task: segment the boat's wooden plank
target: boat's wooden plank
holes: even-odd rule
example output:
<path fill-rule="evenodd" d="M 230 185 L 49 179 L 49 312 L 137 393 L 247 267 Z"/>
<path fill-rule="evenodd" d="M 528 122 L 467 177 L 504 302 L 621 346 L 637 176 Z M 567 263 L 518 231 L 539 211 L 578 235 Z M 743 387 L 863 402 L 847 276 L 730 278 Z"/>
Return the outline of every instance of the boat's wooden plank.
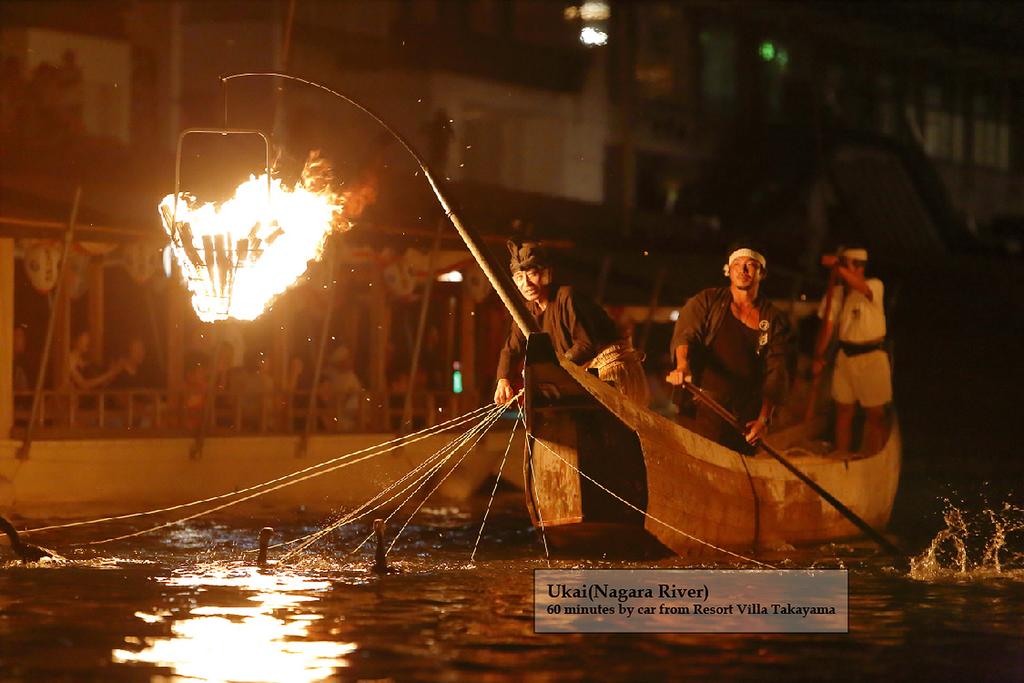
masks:
<path fill-rule="evenodd" d="M 532 357 L 528 348 L 527 383 L 527 419 L 542 420 L 542 433 L 559 434 L 560 456 L 606 478 L 602 484 L 629 481 L 647 494 L 640 507 L 650 515 L 642 524 L 650 534 L 679 554 L 708 554 L 708 548 L 687 535 L 736 551 L 856 536 L 857 529 L 817 494 L 768 456 L 745 457 L 706 439 L 626 399 L 613 388 L 554 355 L 549 343 L 534 344 Z M 809 452 L 792 457 L 800 468 L 868 523 L 883 528 L 891 512 L 900 470 L 900 441 L 896 428 L 882 452 L 870 457 L 842 460 Z M 634 434 L 642 455 L 642 468 L 601 469 L 603 451 L 614 449 L 616 458 L 636 452 L 633 442 L 625 436 L 609 437 L 615 431 Z M 607 520 L 587 519 L 587 493 L 576 477 L 579 509 L 574 513 L 568 510 L 578 499 L 565 497 L 565 521 L 578 525 Z M 798 443 L 821 428 L 821 424 L 799 425 L 773 437 L 773 444 L 784 447 Z M 582 453 L 572 460 L 570 443 Z M 579 534 L 595 534 L 593 525 Z M 600 514 L 610 518 L 615 515 L 605 510 Z M 573 531 L 559 528 L 566 537 Z M 642 486 L 636 486 L 638 476 L 643 478 Z M 608 412 L 592 410 L 596 405 Z"/>

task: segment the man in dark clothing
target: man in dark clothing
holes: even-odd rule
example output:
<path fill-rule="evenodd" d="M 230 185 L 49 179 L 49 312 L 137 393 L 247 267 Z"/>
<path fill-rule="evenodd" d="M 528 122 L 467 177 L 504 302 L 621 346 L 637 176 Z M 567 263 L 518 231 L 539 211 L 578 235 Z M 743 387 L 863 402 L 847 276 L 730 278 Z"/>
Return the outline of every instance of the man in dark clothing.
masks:
<path fill-rule="evenodd" d="M 597 369 L 600 379 L 613 384 L 625 395 L 643 405 L 647 405 L 648 389 L 641 363 L 642 359 L 601 306 L 578 293 L 571 286 L 555 284 L 547 252 L 539 243 L 529 242 L 518 244 L 508 241 L 511 258 L 510 265 L 514 281 L 524 298 L 541 331 L 549 335 L 557 353 L 580 366 Z M 526 338 L 514 323 L 500 355 L 497 370 L 497 385 L 493 400 L 499 404 L 507 403 L 514 394 L 510 379 L 512 371 L 518 368 L 525 354 Z"/>
<path fill-rule="evenodd" d="M 694 375 L 697 384 L 737 416 L 747 429 L 746 435 L 740 435 L 714 412 L 697 402 L 696 432 L 740 452 L 750 452 L 749 444 L 754 444 L 764 436 L 775 408 L 784 402 L 788 386 L 786 355 L 791 326 L 786 315 L 772 305 L 759 291 L 766 272 L 766 261 L 763 255 L 745 243 L 740 243 L 730 250 L 723 273 L 730 279 L 730 287 L 704 289 L 686 303 L 676 323 L 670 348 L 677 366 L 665 379 L 677 387 Z"/>

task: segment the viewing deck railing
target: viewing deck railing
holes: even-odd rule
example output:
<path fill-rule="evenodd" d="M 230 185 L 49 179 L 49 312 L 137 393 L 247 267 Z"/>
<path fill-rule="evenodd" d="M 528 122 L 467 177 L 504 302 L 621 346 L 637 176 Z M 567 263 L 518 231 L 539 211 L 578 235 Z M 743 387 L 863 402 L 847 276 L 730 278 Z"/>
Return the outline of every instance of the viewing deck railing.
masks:
<path fill-rule="evenodd" d="M 435 391 L 419 391 L 414 398 L 411 425 L 401 428 L 405 392 L 378 393 L 366 391 L 317 397 L 310 416 L 311 391 L 277 391 L 255 392 L 221 391 L 210 392 L 154 390 L 111 390 L 89 391 L 49 390 L 42 392 L 33 438 L 193 437 L 201 432 L 209 437 L 251 434 L 304 434 L 308 427 L 310 434 L 329 434 L 412 431 L 436 425 L 479 406 L 479 398 L 470 394 Z M 15 392 L 13 438 L 23 438 L 31 415 L 32 392 Z"/>

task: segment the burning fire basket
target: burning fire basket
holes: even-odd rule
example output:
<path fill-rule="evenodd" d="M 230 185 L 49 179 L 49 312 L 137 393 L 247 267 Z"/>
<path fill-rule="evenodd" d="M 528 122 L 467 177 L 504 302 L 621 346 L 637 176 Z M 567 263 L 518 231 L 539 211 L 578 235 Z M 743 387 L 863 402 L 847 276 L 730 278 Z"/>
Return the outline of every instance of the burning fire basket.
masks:
<path fill-rule="evenodd" d="M 293 188 L 284 186 L 271 172 L 269 140 L 261 131 L 244 129 L 191 128 L 182 131 L 178 139 L 174 194 L 164 198 L 160 205 L 160 212 L 176 258 L 187 286 L 192 293 L 192 305 L 198 317 L 207 323 L 229 318 L 252 320 L 258 317 L 272 300 L 295 282 L 306 270 L 308 262 L 319 258 L 342 205 L 341 198 L 330 189 L 327 165 L 315 154 L 308 160 L 300 181 Z M 257 135 L 264 141 L 265 157 L 264 176 L 251 178 L 237 187 L 233 197 L 222 203 L 201 203 L 194 195 L 180 192 L 180 173 L 183 139 L 192 134 L 223 135 Z"/>
<path fill-rule="evenodd" d="M 234 285 L 238 270 L 257 263 L 262 254 L 264 241 L 272 243 L 280 233 L 280 228 L 273 229 L 265 240 L 259 237 L 272 222 L 270 208 L 272 194 L 269 140 L 261 131 L 246 129 L 188 128 L 181 132 L 177 142 L 173 204 L 169 216 L 166 203 L 161 205 L 161 213 L 176 256 L 193 297 L 193 304 L 199 318 L 205 321 L 227 319 L 231 314 Z M 257 135 L 263 140 L 265 153 L 266 209 L 264 220 L 250 225 L 228 225 L 225 233 L 203 234 L 194 232 L 191 221 L 177 221 L 179 201 L 185 201 L 190 214 L 196 200 L 192 195 L 181 193 L 180 184 L 182 145 L 188 135 Z"/>

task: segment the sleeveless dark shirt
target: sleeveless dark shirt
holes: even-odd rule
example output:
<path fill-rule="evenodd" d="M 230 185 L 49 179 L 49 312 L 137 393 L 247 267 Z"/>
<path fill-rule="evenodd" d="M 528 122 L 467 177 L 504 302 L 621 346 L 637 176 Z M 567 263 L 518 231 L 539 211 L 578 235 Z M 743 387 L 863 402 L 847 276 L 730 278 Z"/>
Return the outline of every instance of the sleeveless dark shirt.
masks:
<path fill-rule="evenodd" d="M 730 310 L 725 315 L 720 329 L 708 351 L 707 364 L 701 377 L 701 387 L 732 412 L 744 423 L 755 418 L 760 410 L 761 400 L 761 367 L 757 355 L 759 331 L 746 327 Z M 713 412 L 698 403 L 697 423 L 699 432 L 716 441 L 741 452 L 749 450 L 742 437 Z"/>

